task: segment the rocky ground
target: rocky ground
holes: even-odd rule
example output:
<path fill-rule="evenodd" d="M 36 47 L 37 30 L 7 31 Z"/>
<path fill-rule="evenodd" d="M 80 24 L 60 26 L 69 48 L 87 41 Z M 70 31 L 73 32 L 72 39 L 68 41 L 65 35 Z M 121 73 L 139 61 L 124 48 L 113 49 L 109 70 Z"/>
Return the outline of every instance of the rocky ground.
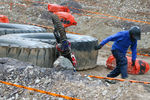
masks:
<path fill-rule="evenodd" d="M 18 84 L 31 87 L 48 91 L 81 99 L 86 100 L 124 100 L 128 99 L 133 100 L 150 100 L 150 86 L 148 85 L 139 84 L 124 82 L 118 82 L 112 85 L 107 83 L 103 80 L 96 79 L 92 79 L 83 75 L 88 75 L 88 74 L 101 76 L 105 76 L 111 71 L 106 68 L 105 63 L 109 55 L 111 54 L 109 46 L 105 46 L 102 50 L 99 50 L 99 56 L 97 62 L 96 68 L 84 71 L 80 71 L 75 73 L 70 70 L 61 70 L 41 68 L 37 66 L 33 66 L 32 64 L 21 62 L 17 60 L 5 58 L 1 58 L 0 60 L 5 63 L 0 63 L 0 78 L 1 80 Z M 67 28 L 67 30 L 79 33 L 96 37 L 101 40 L 108 36 L 124 29 L 128 29 L 131 25 L 139 25 L 142 29 L 142 40 L 138 41 L 138 46 L 139 52 L 144 53 L 150 53 L 149 51 L 150 45 L 149 41 L 150 37 L 150 33 L 149 24 L 140 23 L 121 20 L 110 17 L 110 15 L 115 16 L 127 18 L 136 20 L 145 21 L 149 22 L 150 4 L 149 0 L 88 0 L 76 0 L 82 7 L 85 10 L 102 13 L 105 14 L 109 14 L 109 18 L 103 15 L 94 14 L 85 12 L 80 12 L 83 16 L 75 14 L 74 13 L 75 19 L 78 23 L 78 25 Z M 50 17 L 47 11 L 47 5 L 40 4 L 25 0 L 15 0 L 14 3 L 20 3 L 25 6 L 13 5 L 12 9 L 11 11 L 9 4 L 0 5 L 0 13 L 5 15 L 10 18 L 10 22 L 15 23 L 19 23 L 13 20 L 24 21 L 28 23 L 33 23 L 52 26 L 51 21 L 49 18 Z M 44 94 L 39 93 L 1 84 L 0 85 L 0 99 L 3 100 L 53 100 L 62 99 L 51 96 Z M 150 72 L 146 73 L 148 74 L 142 75 L 129 75 L 129 79 L 144 81 L 149 81 L 150 76 Z M 36 0 L 36 1 L 60 4 L 68 0 Z M 150 64 L 150 57 L 138 56 L 138 58 L 146 61 Z M 1 0 L 1 2 L 9 2 L 6 0 Z"/>
<path fill-rule="evenodd" d="M 138 100 L 145 99 L 143 100 L 150 99 L 147 92 L 143 86 L 144 85 L 130 83 L 128 82 L 118 82 L 115 84 L 109 84 L 103 80 L 90 78 L 85 75 L 81 74 L 78 73 L 80 72 L 75 72 L 72 70 L 65 70 L 63 69 L 59 70 L 56 68 L 43 68 L 36 66 L 33 65 L 29 63 L 25 63 L 14 59 L 6 58 L 1 58 L 0 61 L 0 79 L 3 81 L 10 82 L 16 84 L 34 88 L 51 92 L 59 94 L 77 98 L 84 100 L 124 100 L 128 99 L 132 100 L 136 99 Z M 0 90 L 0 100 L 62 100 L 61 98 L 50 96 L 46 94 L 42 94 L 37 92 L 27 90 L 3 84 L 0 84 L 1 89 Z M 101 68 L 102 72 L 106 70 L 106 69 Z M 97 67 L 98 70 L 101 67 Z M 136 87 L 136 91 L 135 93 L 135 89 Z"/>

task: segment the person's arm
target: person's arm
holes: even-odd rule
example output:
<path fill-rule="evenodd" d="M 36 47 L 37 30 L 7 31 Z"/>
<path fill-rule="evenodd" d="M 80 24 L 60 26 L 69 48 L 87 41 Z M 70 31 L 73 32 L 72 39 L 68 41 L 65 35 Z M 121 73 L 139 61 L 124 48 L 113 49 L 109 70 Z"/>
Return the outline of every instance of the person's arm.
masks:
<path fill-rule="evenodd" d="M 120 31 L 122 32 L 119 32 L 108 37 L 103 40 L 99 45 L 103 46 L 110 41 L 115 41 L 116 40 L 124 35 L 123 32 L 125 31 Z"/>
<path fill-rule="evenodd" d="M 137 39 L 134 43 L 133 42 L 131 46 L 132 54 L 132 64 L 134 67 L 136 59 L 137 55 Z"/>
<path fill-rule="evenodd" d="M 110 41 L 114 41 L 123 36 L 122 32 L 119 32 L 106 38 L 99 44 L 103 46 Z"/>
<path fill-rule="evenodd" d="M 95 50 L 101 49 L 104 45 L 110 41 L 114 41 L 123 36 L 123 33 L 124 31 L 120 32 L 119 32 L 104 39 L 99 45 L 95 46 Z"/>

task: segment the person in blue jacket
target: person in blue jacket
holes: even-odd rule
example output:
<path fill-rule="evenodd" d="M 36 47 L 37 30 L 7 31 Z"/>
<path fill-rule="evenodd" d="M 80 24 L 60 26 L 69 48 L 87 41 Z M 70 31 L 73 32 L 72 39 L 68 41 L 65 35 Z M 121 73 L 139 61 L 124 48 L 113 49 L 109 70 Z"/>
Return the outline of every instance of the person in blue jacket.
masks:
<path fill-rule="evenodd" d="M 136 65 L 135 64 L 137 49 L 137 40 L 140 40 L 141 38 L 141 31 L 139 27 L 138 26 L 134 26 L 132 27 L 128 30 L 122 31 L 110 36 L 105 39 L 97 46 L 95 46 L 95 50 L 101 49 L 104 45 L 110 41 L 114 41 L 113 45 L 112 46 L 112 53 L 116 60 L 116 65 L 115 69 L 108 74 L 107 77 L 111 77 L 112 78 L 116 77 L 120 74 L 122 75 L 120 76 L 124 79 L 128 77 L 127 70 L 127 61 L 126 54 L 129 47 L 129 45 L 132 51 L 132 66 Z"/>

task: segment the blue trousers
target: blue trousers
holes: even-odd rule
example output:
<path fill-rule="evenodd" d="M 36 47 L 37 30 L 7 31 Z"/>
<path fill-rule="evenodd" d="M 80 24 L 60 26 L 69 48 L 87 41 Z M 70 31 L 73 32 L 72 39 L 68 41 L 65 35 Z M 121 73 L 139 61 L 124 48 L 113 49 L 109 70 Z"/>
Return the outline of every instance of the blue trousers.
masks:
<path fill-rule="evenodd" d="M 107 77 L 113 77 L 111 78 L 117 77 L 120 73 L 123 79 L 124 79 L 128 77 L 127 68 L 127 59 L 125 55 L 126 54 L 124 54 L 118 50 L 112 50 L 112 53 L 116 60 L 116 65 L 115 69 L 108 74 Z"/>

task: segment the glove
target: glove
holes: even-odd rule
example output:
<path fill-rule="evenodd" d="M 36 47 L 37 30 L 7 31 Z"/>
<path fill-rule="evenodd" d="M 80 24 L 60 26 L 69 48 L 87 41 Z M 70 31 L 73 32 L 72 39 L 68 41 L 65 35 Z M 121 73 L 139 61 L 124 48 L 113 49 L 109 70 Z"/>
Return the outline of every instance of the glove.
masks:
<path fill-rule="evenodd" d="M 99 46 L 95 46 L 95 50 L 98 50 L 102 48 L 104 46 L 100 45 L 97 45 Z"/>
<path fill-rule="evenodd" d="M 135 66 L 135 60 L 132 60 L 132 66 Z"/>

